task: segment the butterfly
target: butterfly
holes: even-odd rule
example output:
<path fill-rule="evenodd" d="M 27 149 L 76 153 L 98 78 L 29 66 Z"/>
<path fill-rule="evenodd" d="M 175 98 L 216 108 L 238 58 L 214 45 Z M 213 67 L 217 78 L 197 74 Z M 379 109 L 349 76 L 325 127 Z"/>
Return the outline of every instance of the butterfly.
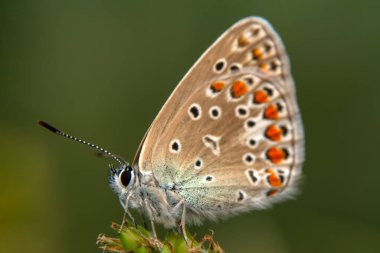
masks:
<path fill-rule="evenodd" d="M 167 227 L 174 227 L 178 224 L 200 224 L 204 219 L 215 220 L 229 217 L 245 212 L 265 208 L 276 202 L 292 197 L 296 193 L 304 159 L 304 142 L 303 129 L 288 58 L 281 40 L 269 23 L 264 18 L 248 17 L 238 22 L 226 31 L 200 58 L 179 83 L 152 123 L 141 143 L 131 166 L 119 157 L 97 146 L 71 136 L 42 121 L 38 122 L 54 132 L 91 146 L 116 160 L 120 166 L 110 168 L 109 182 L 111 187 L 117 194 L 126 214 L 133 219 L 129 209 L 137 209 L 153 223 L 159 223 Z"/>

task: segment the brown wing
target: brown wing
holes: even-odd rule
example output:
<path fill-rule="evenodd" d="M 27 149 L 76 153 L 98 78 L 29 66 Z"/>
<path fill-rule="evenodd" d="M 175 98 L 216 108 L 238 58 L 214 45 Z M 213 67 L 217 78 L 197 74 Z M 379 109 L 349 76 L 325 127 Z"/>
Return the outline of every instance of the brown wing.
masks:
<path fill-rule="evenodd" d="M 289 62 L 281 41 L 269 24 L 261 18 L 251 17 L 242 20 L 226 31 L 204 54 L 190 70 L 171 95 L 152 124 L 136 156 L 135 162 L 142 171 L 152 171 L 159 176 L 165 165 L 176 169 L 176 177 L 186 181 L 195 175 L 199 178 L 205 178 L 204 183 L 215 184 L 219 186 L 231 186 L 238 199 L 250 191 L 260 191 L 260 194 L 272 195 L 288 186 L 292 174 L 299 174 L 303 158 L 303 133 L 295 97 L 294 85 L 290 73 Z M 202 188 L 202 184 L 192 183 L 186 187 Z"/>

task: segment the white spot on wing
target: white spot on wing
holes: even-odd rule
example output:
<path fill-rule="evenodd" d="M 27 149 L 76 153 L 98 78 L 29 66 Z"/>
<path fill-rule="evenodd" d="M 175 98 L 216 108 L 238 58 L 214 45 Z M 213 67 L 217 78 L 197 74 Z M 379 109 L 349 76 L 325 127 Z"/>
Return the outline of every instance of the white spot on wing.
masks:
<path fill-rule="evenodd" d="M 199 104 L 193 103 L 193 105 L 192 103 L 188 109 L 188 113 L 191 119 L 194 120 L 199 120 L 201 118 L 202 114 L 202 112 L 201 108 Z"/>
<path fill-rule="evenodd" d="M 237 73 L 241 70 L 242 66 L 242 65 L 238 63 L 234 63 L 230 65 L 229 69 L 232 75 L 233 74 Z"/>
<path fill-rule="evenodd" d="M 249 108 L 247 106 L 243 105 L 238 105 L 235 109 L 235 113 L 236 117 L 243 119 L 248 117 L 249 115 Z"/>
<path fill-rule="evenodd" d="M 238 202 L 242 201 L 246 199 L 247 195 L 244 191 L 239 189 L 237 192 L 237 200 Z"/>
<path fill-rule="evenodd" d="M 204 177 L 205 182 L 209 183 L 210 182 L 214 181 L 214 177 L 210 175 L 208 175 Z"/>
<path fill-rule="evenodd" d="M 202 140 L 204 143 L 206 147 L 210 148 L 214 155 L 219 156 L 220 154 L 220 149 L 219 142 L 221 137 L 219 137 L 211 135 L 207 135 L 203 137 Z"/>
<path fill-rule="evenodd" d="M 252 165 L 255 161 L 255 156 L 251 153 L 245 153 L 242 158 L 243 162 L 247 165 Z"/>
<path fill-rule="evenodd" d="M 248 137 L 246 141 L 246 145 L 250 148 L 255 148 L 257 144 L 257 140 L 253 137 Z"/>
<path fill-rule="evenodd" d="M 214 72 L 219 73 L 223 72 L 223 71 L 226 67 L 227 66 L 227 62 L 226 59 L 222 58 L 222 59 L 217 60 L 214 65 L 213 68 Z"/>
<path fill-rule="evenodd" d="M 248 169 L 245 171 L 246 177 L 247 175 L 248 180 L 252 185 L 256 185 L 260 180 L 259 174 L 255 171 L 257 170 L 252 169 Z"/>
<path fill-rule="evenodd" d="M 222 111 L 220 107 L 218 106 L 212 106 L 209 111 L 209 116 L 213 119 L 219 119 L 221 117 Z"/>
<path fill-rule="evenodd" d="M 255 128 L 256 124 L 255 118 L 251 118 L 253 117 L 249 118 L 244 122 L 244 126 L 247 131 L 251 131 Z"/>
<path fill-rule="evenodd" d="M 203 167 L 204 163 L 202 159 L 201 158 L 197 158 L 195 162 L 194 163 L 194 168 L 197 169 L 201 169 Z"/>
<path fill-rule="evenodd" d="M 250 86 L 257 85 L 260 81 L 261 79 L 253 75 L 246 75 L 242 77 L 242 80 L 248 84 Z"/>
<path fill-rule="evenodd" d="M 180 153 L 181 149 L 181 144 L 179 140 L 177 139 L 175 139 L 171 141 L 169 147 L 170 152 L 176 154 Z"/>

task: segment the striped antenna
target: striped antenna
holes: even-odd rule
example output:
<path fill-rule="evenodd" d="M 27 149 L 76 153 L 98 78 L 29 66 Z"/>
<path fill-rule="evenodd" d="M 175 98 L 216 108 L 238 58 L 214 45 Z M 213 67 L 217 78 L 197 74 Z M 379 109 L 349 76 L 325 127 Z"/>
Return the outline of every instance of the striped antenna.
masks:
<path fill-rule="evenodd" d="M 115 155 L 104 149 L 98 146 L 88 142 L 82 140 L 70 135 L 65 133 L 61 131 L 49 124 L 43 121 L 39 120 L 38 119 L 37 123 L 42 126 L 54 133 L 70 139 L 80 143 L 84 144 L 93 148 L 105 155 L 112 158 L 118 162 L 121 166 L 125 165 L 129 165 L 128 164 L 125 160 L 120 157 Z"/>

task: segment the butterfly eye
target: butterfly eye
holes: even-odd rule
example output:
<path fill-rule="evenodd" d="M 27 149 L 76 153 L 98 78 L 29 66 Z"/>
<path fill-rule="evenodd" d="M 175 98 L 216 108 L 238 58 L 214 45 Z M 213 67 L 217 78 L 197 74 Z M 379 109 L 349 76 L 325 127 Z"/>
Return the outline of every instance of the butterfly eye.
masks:
<path fill-rule="evenodd" d="M 122 186 L 127 187 L 129 186 L 130 182 L 131 182 L 133 177 L 133 173 L 132 169 L 127 167 L 127 168 L 122 171 L 119 176 L 119 179 Z"/>

